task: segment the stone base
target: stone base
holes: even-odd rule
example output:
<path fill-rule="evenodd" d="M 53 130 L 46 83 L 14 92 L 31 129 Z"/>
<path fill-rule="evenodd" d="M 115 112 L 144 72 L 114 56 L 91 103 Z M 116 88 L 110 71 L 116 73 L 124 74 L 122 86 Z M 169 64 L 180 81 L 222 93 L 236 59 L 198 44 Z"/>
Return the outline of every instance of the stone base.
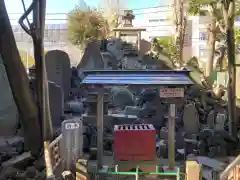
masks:
<path fill-rule="evenodd" d="M 180 167 L 175 167 L 172 169 L 173 168 L 169 168 L 169 166 L 163 166 L 163 171 L 166 172 L 176 172 L 180 171 L 179 168 Z"/>
<path fill-rule="evenodd" d="M 163 166 L 162 169 L 163 167 L 163 172 L 175 172 L 176 173 L 176 176 L 164 176 L 164 179 L 168 179 L 168 180 L 172 179 L 176 180 L 177 178 L 178 173 L 177 175 L 177 173 L 181 172 L 180 171 L 179 167 L 175 167 L 172 169 L 173 168 L 169 168 L 169 166 Z"/>
<path fill-rule="evenodd" d="M 156 171 L 157 161 L 115 161 L 115 164 L 118 165 L 118 170 L 121 172 L 136 171 L 136 168 L 139 167 L 139 170 L 143 172 L 154 172 Z"/>

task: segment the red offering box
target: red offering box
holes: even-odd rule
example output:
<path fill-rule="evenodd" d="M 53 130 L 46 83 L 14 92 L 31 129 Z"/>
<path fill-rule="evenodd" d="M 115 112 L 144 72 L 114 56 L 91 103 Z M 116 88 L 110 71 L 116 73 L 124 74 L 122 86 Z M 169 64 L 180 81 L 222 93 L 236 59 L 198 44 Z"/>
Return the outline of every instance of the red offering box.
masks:
<path fill-rule="evenodd" d="M 151 161 L 156 159 L 156 133 L 155 129 L 152 124 L 128 124 L 126 125 L 115 125 L 114 130 L 114 156 L 115 160 L 140 160 Z"/>

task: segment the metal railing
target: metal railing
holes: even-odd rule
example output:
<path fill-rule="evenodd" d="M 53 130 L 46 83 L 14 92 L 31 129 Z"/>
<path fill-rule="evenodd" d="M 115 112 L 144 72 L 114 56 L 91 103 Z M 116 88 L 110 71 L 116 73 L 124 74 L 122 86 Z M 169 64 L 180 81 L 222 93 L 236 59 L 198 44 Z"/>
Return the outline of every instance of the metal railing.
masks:
<path fill-rule="evenodd" d="M 113 171 L 108 171 L 104 172 L 104 171 L 97 172 L 97 175 L 114 175 L 118 176 L 120 175 L 135 176 L 135 179 L 138 180 L 139 180 L 139 176 L 144 175 L 153 175 L 159 177 L 159 176 L 163 177 L 161 176 L 170 177 L 176 177 L 176 180 L 180 180 L 182 174 L 183 175 L 185 174 L 180 173 L 180 169 L 177 170 L 177 172 L 164 172 L 160 171 L 160 170 L 159 166 L 156 166 L 155 172 L 144 172 L 140 171 L 140 168 L 138 167 L 136 167 L 135 171 L 124 172 L 120 171 L 119 172 L 118 165 L 115 165 L 115 167 Z"/>
<path fill-rule="evenodd" d="M 230 163 L 220 175 L 220 180 L 239 180 L 240 178 L 240 155 L 231 163 Z"/>

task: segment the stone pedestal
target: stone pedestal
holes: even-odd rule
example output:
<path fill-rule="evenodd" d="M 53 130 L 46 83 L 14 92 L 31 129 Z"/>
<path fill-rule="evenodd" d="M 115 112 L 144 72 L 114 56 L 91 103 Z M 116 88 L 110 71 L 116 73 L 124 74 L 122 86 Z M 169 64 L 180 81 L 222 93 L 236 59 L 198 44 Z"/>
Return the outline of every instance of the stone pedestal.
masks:
<path fill-rule="evenodd" d="M 136 171 L 136 168 L 139 167 L 139 169 L 143 172 L 155 172 L 156 170 L 156 166 L 158 165 L 157 161 L 117 161 L 116 159 L 115 164 L 119 165 L 118 166 L 118 171 L 123 172 Z"/>
<path fill-rule="evenodd" d="M 188 155 L 191 154 L 195 154 L 198 147 L 197 148 L 198 144 L 198 140 L 197 142 L 196 138 L 192 137 L 193 138 L 184 138 L 184 147 L 185 145 L 184 150 L 184 154 L 185 158 L 184 159 L 186 160 Z"/>
<path fill-rule="evenodd" d="M 168 180 L 173 179 L 177 179 L 178 175 L 180 171 L 180 168 L 179 167 L 169 168 L 169 166 L 163 166 L 163 172 L 168 173 L 176 173 L 176 176 L 173 175 L 169 176 L 166 175 L 165 177 L 164 175 L 165 179 L 170 179 Z"/>

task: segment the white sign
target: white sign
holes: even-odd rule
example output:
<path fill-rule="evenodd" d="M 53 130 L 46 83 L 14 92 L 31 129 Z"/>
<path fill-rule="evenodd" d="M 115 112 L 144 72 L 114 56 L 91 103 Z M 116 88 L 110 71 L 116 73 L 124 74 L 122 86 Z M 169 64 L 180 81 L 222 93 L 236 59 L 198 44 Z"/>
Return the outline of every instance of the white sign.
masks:
<path fill-rule="evenodd" d="M 160 90 L 160 94 L 159 94 L 161 98 L 175 98 L 184 97 L 184 88 L 161 88 Z"/>
<path fill-rule="evenodd" d="M 66 123 L 65 125 L 65 129 L 69 129 L 67 130 L 72 129 L 76 129 L 80 128 L 80 125 L 77 123 Z"/>

